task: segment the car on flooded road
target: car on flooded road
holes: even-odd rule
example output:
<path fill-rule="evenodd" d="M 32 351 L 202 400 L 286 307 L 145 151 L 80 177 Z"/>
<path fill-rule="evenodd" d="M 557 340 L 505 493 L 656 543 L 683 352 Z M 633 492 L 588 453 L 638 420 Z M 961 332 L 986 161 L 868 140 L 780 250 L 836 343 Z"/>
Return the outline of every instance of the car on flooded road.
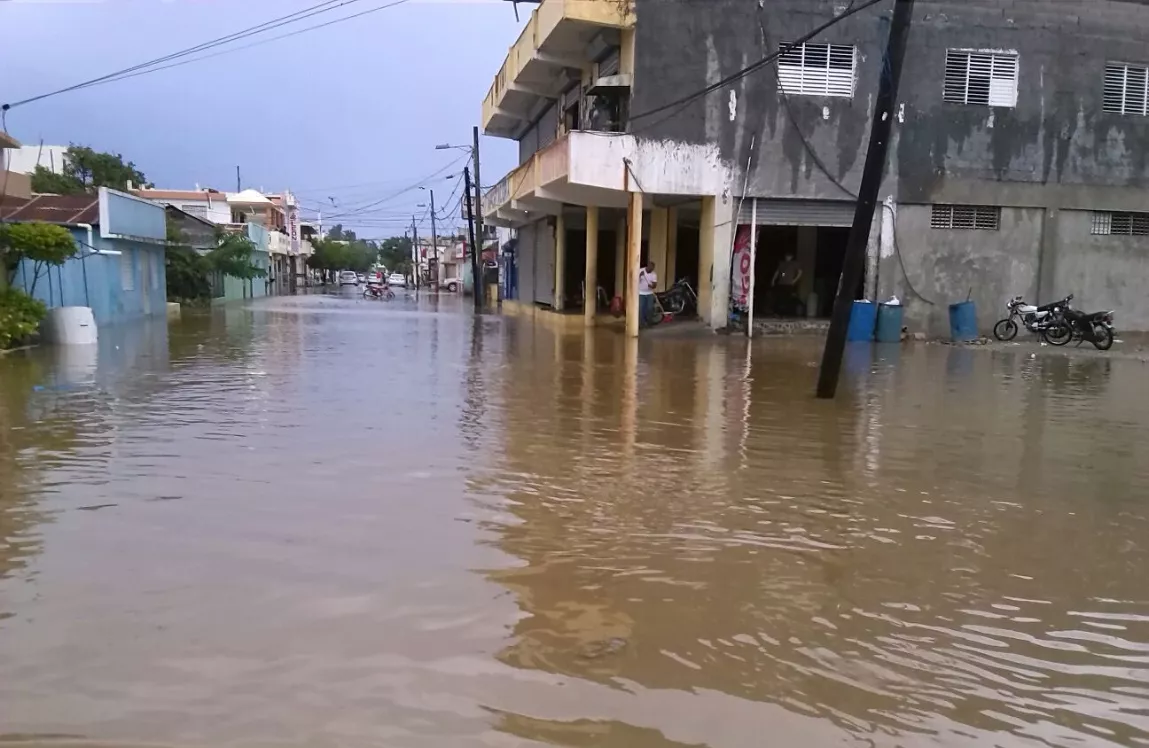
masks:
<path fill-rule="evenodd" d="M 397 273 L 393 273 L 387 278 L 388 285 L 398 288 L 405 288 L 407 285 L 407 279 L 403 274 Z"/>
<path fill-rule="evenodd" d="M 359 285 L 359 276 L 353 271 L 346 270 L 340 272 L 338 280 L 340 286 L 345 286 L 350 285 L 355 286 Z"/>

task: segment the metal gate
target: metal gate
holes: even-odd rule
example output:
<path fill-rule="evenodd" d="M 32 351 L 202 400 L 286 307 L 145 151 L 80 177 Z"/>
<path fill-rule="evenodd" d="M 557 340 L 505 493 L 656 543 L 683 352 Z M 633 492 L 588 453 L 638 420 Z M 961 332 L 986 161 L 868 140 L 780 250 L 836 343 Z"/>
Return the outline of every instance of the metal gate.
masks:
<path fill-rule="evenodd" d="M 793 199 L 768 199 L 746 198 L 740 207 L 738 225 L 749 225 L 753 219 L 755 203 L 757 203 L 756 218 L 757 225 L 830 226 L 837 227 L 848 227 L 852 226 L 856 203 L 848 201 L 809 200 Z"/>

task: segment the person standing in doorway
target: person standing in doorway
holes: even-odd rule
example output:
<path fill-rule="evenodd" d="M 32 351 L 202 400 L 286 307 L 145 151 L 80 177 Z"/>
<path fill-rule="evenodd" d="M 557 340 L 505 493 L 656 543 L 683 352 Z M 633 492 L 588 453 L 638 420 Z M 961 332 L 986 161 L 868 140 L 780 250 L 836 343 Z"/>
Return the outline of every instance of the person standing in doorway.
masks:
<path fill-rule="evenodd" d="M 804 272 L 792 253 L 787 253 L 775 272 L 771 282 L 774 298 L 774 312 L 780 316 L 797 313 L 795 308 L 799 305 L 798 292 L 798 284 Z"/>
<path fill-rule="evenodd" d="M 647 327 L 654 308 L 654 294 L 658 281 L 655 271 L 656 264 L 652 261 L 648 261 L 645 267 L 640 268 L 638 275 L 639 313 L 640 317 L 639 323 L 640 327 Z"/>

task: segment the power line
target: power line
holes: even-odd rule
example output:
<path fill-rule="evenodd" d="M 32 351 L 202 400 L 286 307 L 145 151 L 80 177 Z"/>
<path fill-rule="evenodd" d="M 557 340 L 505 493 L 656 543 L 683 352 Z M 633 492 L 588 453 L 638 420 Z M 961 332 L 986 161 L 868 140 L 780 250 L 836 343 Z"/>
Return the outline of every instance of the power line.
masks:
<path fill-rule="evenodd" d="M 841 14 L 821 25 L 797 40 L 782 47 L 775 53 L 767 56 L 727 77 L 720 80 L 700 90 L 646 111 L 629 116 L 632 122 L 672 109 L 679 108 L 675 111 L 676 115 L 682 108 L 711 93 L 720 90 L 773 62 L 792 49 L 799 47 L 831 27 L 860 12 L 887 0 L 867 0 L 856 7 L 849 7 Z"/>
<path fill-rule="evenodd" d="M 163 70 L 237 51 L 338 23 L 391 7 L 403 4 L 411 0 L 398 0 L 332 21 L 303 28 L 290 33 L 242 46 L 168 65 L 159 64 L 187 56 L 259 34 L 355 3 L 362 0 L 327 0 L 319 4 L 207 42 L 77 84 L 15 102 L 3 105 L 3 111 L 68 92 Z"/>
<path fill-rule="evenodd" d="M 469 158 L 469 154 L 465 153 L 459 157 L 433 173 L 421 179 L 415 183 L 385 197 L 354 210 L 336 214 L 330 217 L 332 219 L 350 217 L 366 212 L 368 209 L 387 202 L 406 193 L 417 189 L 426 182 L 440 175 L 448 169 L 452 168 L 464 159 Z"/>

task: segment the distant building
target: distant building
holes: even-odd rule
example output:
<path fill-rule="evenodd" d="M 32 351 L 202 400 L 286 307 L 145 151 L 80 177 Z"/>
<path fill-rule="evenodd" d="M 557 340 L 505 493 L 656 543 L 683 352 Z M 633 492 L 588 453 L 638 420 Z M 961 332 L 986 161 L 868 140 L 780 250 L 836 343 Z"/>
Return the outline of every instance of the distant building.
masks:
<path fill-rule="evenodd" d="M 31 186 L 29 176 L 24 172 L 14 169 L 11 165 L 10 160 L 13 155 L 19 153 L 21 148 L 19 142 L 4 132 L 0 132 L 0 201 L 5 197 L 13 197 L 25 200 L 31 196 Z"/>
<path fill-rule="evenodd" d="M 197 188 L 193 190 L 137 189 L 132 192 L 138 196 L 174 207 L 184 212 L 214 224 L 227 224 L 233 222 L 232 210 L 226 193 L 210 188 Z"/>
<path fill-rule="evenodd" d="M 64 155 L 69 146 L 45 145 L 24 145 L 9 152 L 8 157 L 7 168 L 12 171 L 24 174 L 32 174 L 37 166 L 41 166 L 53 173 L 62 174 L 65 163 Z"/>

